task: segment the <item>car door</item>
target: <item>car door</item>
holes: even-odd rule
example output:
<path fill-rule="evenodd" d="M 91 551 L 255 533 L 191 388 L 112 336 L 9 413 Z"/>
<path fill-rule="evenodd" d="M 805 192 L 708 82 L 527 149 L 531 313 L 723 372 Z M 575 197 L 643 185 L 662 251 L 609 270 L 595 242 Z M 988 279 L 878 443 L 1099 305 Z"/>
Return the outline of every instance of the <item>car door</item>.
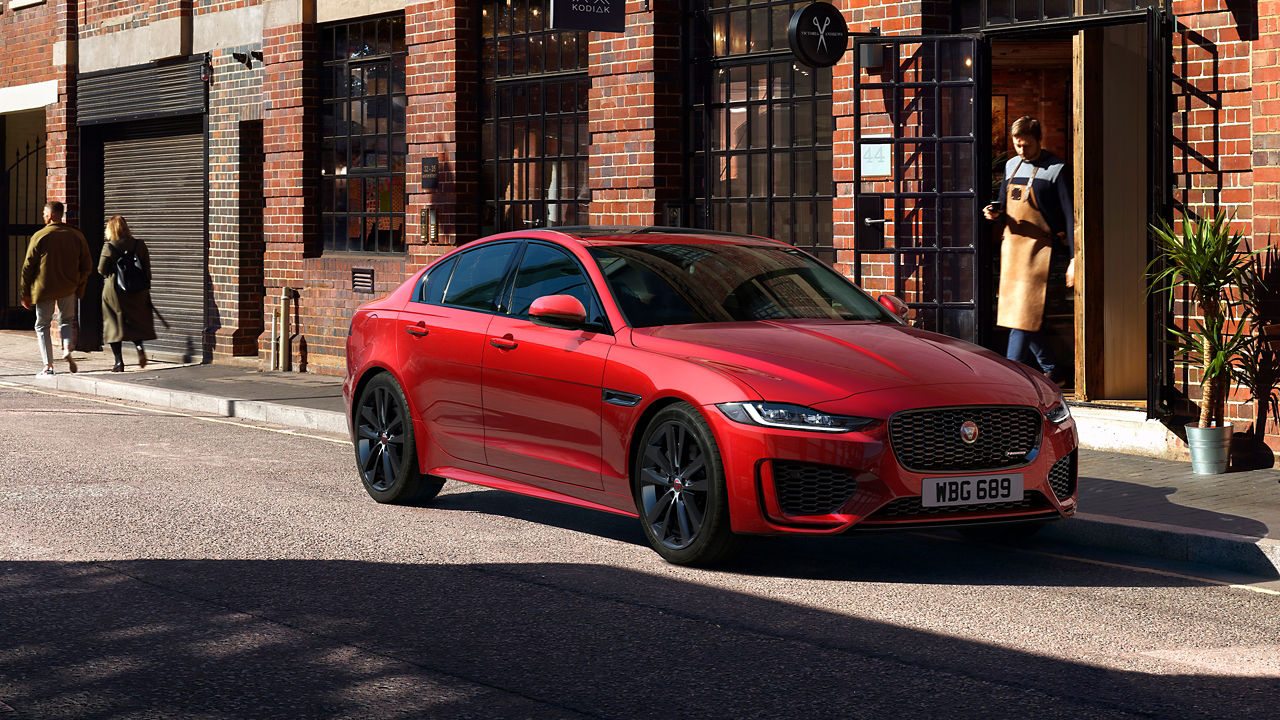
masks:
<path fill-rule="evenodd" d="M 477 463 L 485 463 L 481 383 L 481 368 L 489 324 L 497 315 L 509 267 L 519 246 L 517 242 L 487 244 L 461 253 L 431 268 L 400 315 L 397 337 L 407 393 L 427 440 L 452 457 Z"/>
<path fill-rule="evenodd" d="M 582 266 L 568 251 L 547 243 L 529 242 L 512 279 L 508 312 L 493 319 L 484 349 L 483 388 L 486 454 L 490 466 L 536 476 L 553 482 L 601 488 L 601 429 L 602 383 L 606 359 L 615 342 L 598 299 Z M 588 327 L 568 329 L 535 324 L 527 313 L 536 297 L 565 293 L 578 298 L 587 310 Z"/>

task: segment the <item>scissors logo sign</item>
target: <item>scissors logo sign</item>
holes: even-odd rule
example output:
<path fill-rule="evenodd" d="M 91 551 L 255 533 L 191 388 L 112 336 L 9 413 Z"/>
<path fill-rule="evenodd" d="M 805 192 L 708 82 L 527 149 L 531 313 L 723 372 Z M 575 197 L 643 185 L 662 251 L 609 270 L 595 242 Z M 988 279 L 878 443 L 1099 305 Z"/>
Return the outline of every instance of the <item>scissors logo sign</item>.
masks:
<path fill-rule="evenodd" d="M 814 2 L 796 11 L 791 18 L 788 29 L 788 37 L 791 48 L 797 59 L 814 68 L 829 67 L 838 62 L 847 49 L 849 34 L 846 22 L 840 10 L 826 2 Z"/>
<path fill-rule="evenodd" d="M 817 48 L 819 52 L 826 52 L 827 48 L 826 41 L 826 31 L 831 21 L 830 17 L 824 18 L 819 24 L 819 18 L 812 18 L 813 25 L 818 28 L 818 41 Z"/>

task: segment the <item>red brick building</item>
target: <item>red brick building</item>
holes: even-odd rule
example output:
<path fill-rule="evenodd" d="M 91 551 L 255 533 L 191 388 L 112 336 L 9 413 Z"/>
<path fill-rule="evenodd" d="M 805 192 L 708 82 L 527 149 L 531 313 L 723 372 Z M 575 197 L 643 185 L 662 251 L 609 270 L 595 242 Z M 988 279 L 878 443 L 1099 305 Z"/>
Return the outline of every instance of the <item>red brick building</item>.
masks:
<path fill-rule="evenodd" d="M 1158 338 L 1183 316 L 1166 317 L 1144 292 L 1148 218 L 1227 209 L 1255 244 L 1268 244 L 1280 221 L 1279 8 L 1268 2 L 1047 0 L 836 1 L 852 34 L 849 51 L 830 69 L 798 63 L 788 44 L 788 22 L 807 3 L 776 0 L 598 0 L 626 7 L 623 33 L 566 31 L 550 27 L 551 0 L 126 0 L 112 3 L 12 0 L 0 3 L 0 139 L 4 160 L 4 326 L 30 326 L 16 299 L 15 273 L 43 197 L 62 199 L 96 244 L 104 218 L 122 213 L 153 248 L 163 331 L 155 349 L 190 359 L 270 366 L 277 309 L 287 306 L 291 369 L 341 373 L 347 321 L 353 309 L 445 251 L 485 233 L 546 225 L 627 224 L 709 227 L 778 237 L 816 253 L 873 292 L 894 292 L 910 302 L 922 326 L 1002 350 L 1004 338 L 992 319 L 999 241 L 979 211 L 991 198 L 992 171 L 1011 150 L 1006 126 L 1023 113 L 1043 120 L 1046 147 L 1072 164 L 1075 176 L 1078 286 L 1051 292 L 1047 316 L 1082 416 L 1098 404 L 1167 418 L 1198 398 L 1198 370 L 1173 363 Z M 1237 392 L 1231 414 L 1260 441 L 1280 450 L 1275 417 L 1257 423 L 1255 402 Z M 1176 440 L 1145 428 L 1147 451 L 1178 452 Z M 96 320 L 92 300 L 83 307 L 83 343 L 92 346 Z"/>

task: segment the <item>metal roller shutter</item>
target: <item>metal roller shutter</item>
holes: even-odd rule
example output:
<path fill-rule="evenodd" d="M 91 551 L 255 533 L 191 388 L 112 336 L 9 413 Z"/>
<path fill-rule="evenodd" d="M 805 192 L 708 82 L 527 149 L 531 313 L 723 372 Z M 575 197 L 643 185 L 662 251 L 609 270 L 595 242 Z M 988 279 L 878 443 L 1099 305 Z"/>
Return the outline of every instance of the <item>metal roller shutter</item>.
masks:
<path fill-rule="evenodd" d="M 135 235 L 147 243 L 153 268 L 152 302 L 164 322 L 156 321 L 158 340 L 148 345 L 163 354 L 179 356 L 184 360 L 206 361 L 204 334 L 206 326 L 206 179 L 203 115 L 110 127 L 103 140 L 104 218 L 122 214 Z"/>
<path fill-rule="evenodd" d="M 77 124 L 82 125 L 97 124 L 166 116 L 190 115 L 205 112 L 207 104 L 206 84 L 203 79 L 205 60 L 202 55 L 180 61 L 163 64 L 154 64 L 126 69 L 79 75 L 77 79 Z"/>

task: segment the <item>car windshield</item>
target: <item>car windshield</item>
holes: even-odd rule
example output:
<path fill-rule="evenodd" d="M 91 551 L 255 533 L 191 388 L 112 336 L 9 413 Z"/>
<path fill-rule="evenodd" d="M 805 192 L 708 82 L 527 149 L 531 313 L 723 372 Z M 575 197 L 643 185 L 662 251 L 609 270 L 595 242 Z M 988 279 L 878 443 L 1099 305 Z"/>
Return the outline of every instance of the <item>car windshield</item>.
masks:
<path fill-rule="evenodd" d="M 893 318 L 886 310 L 837 272 L 795 248 L 742 244 L 647 244 L 592 247 L 591 251 L 608 282 L 612 293 L 632 328 L 684 324 L 802 318 L 893 322 Z"/>

